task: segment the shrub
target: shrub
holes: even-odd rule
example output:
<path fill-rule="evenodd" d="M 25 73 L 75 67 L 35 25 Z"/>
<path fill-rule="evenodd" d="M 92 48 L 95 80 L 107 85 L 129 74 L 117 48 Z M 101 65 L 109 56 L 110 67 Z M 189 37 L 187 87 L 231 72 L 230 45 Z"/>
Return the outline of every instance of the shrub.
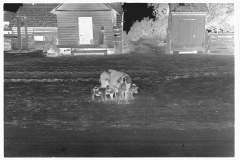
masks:
<path fill-rule="evenodd" d="M 165 40 L 167 34 L 166 30 L 167 28 L 167 24 L 168 20 L 166 16 L 165 18 L 161 19 L 153 20 L 154 19 L 145 18 L 141 21 L 140 22 L 138 21 L 135 22 L 130 29 L 130 30 L 128 34 L 131 41 L 137 41 L 141 39 L 158 39 L 158 41 L 161 41 Z"/>
<path fill-rule="evenodd" d="M 135 47 L 134 42 L 131 41 L 128 34 L 124 31 L 123 34 L 123 53 L 127 53 L 134 52 L 135 51 Z"/>
<path fill-rule="evenodd" d="M 206 29 L 212 32 L 234 32 L 234 4 L 232 3 L 207 3 L 209 11 L 206 16 Z"/>

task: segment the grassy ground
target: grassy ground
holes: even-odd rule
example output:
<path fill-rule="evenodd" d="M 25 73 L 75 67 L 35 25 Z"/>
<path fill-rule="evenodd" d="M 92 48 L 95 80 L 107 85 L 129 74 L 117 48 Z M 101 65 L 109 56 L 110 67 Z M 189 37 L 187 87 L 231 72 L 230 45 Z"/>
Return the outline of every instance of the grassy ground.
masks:
<path fill-rule="evenodd" d="M 5 135 L 4 141 L 5 156 L 81 156 L 85 157 L 94 156 L 141 156 L 199 156 L 203 157 L 222 156 L 234 156 L 234 56 L 192 55 L 139 54 L 135 53 L 120 55 L 98 56 L 84 56 L 48 58 L 39 53 L 25 54 L 4 54 L 4 113 Z M 91 102 L 91 87 L 100 85 L 98 81 L 100 73 L 108 69 L 114 69 L 123 71 L 129 74 L 133 81 L 139 88 L 139 92 L 129 105 L 121 104 L 117 105 L 116 100 L 104 102 Z"/>

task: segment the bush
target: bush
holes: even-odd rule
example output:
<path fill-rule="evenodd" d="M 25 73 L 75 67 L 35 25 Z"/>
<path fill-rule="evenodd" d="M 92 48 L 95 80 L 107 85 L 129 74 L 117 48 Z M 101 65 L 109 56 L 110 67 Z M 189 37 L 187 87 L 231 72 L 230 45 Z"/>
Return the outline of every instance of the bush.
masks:
<path fill-rule="evenodd" d="M 209 11 L 206 16 L 206 29 L 209 31 L 213 32 L 217 32 L 221 33 L 221 32 L 225 33 L 230 32 L 234 32 L 234 4 L 232 3 L 207 3 Z"/>
<path fill-rule="evenodd" d="M 137 41 L 141 39 L 158 39 L 158 41 L 164 41 L 166 38 L 167 34 L 166 29 L 167 31 L 168 20 L 166 15 L 166 17 L 162 19 L 152 20 L 154 19 L 144 18 L 141 22 L 137 21 L 135 22 L 130 29 L 130 30 L 128 33 L 128 35 L 131 41 Z"/>
<path fill-rule="evenodd" d="M 136 51 L 135 50 L 135 46 L 134 42 L 131 41 L 128 34 L 124 31 L 123 34 L 123 53 L 128 53 Z"/>

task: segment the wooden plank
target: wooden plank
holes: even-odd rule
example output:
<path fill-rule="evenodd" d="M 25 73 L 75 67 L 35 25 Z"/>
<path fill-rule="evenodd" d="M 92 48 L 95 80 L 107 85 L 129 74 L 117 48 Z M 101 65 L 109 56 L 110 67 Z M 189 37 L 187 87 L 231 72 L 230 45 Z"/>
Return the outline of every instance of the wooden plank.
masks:
<path fill-rule="evenodd" d="M 235 37 L 233 36 L 214 36 L 213 35 L 214 39 L 219 39 L 217 38 L 223 39 L 221 38 L 226 39 L 231 39 Z"/>
<path fill-rule="evenodd" d="M 209 33 L 209 35 L 218 36 L 234 36 L 234 33 Z"/>
<path fill-rule="evenodd" d="M 94 53 L 92 52 L 96 53 L 100 53 L 107 52 L 107 50 L 83 50 L 81 51 L 73 50 L 72 53 Z"/>
<path fill-rule="evenodd" d="M 222 37 L 214 37 L 213 40 L 218 41 L 234 41 L 234 37 L 230 38 Z"/>
<path fill-rule="evenodd" d="M 53 35 L 57 35 L 57 33 L 55 32 L 33 32 L 32 35 L 41 35 L 46 36 L 51 35 L 55 36 Z"/>
<path fill-rule="evenodd" d="M 58 31 L 58 35 L 62 34 L 66 34 L 70 35 L 71 34 L 75 34 L 76 32 L 76 30 L 71 30 L 63 29 L 59 29 Z"/>
<path fill-rule="evenodd" d="M 101 48 L 101 45 L 69 45 L 65 44 L 67 45 L 57 45 L 58 48 Z"/>
<path fill-rule="evenodd" d="M 212 47 L 226 47 L 230 45 L 218 43 L 213 44 L 215 43 L 212 43 Z M 231 47 L 232 47 L 234 46 L 230 46 Z"/>
<path fill-rule="evenodd" d="M 234 55 L 234 52 L 215 52 L 217 53 L 212 52 L 208 54 L 213 55 Z"/>
<path fill-rule="evenodd" d="M 225 48 L 221 47 L 212 47 L 211 50 L 225 50 L 234 49 L 232 48 L 228 48 L 230 47 Z"/>
<path fill-rule="evenodd" d="M 69 38 L 61 38 L 61 42 L 64 41 L 69 41 L 76 42 L 77 41 L 77 37 L 73 37 Z M 58 38 L 59 38 L 59 37 L 58 36 Z"/>
<path fill-rule="evenodd" d="M 223 39 L 218 38 L 218 40 L 219 40 L 225 43 L 225 44 L 233 46 L 234 45 L 226 41 L 222 38 Z"/>
<path fill-rule="evenodd" d="M 94 10 L 111 10 L 111 9 L 102 3 L 64 3 L 64 4 L 60 6 L 57 10 L 57 11 L 62 10 L 85 10 L 89 11 Z"/>
<path fill-rule="evenodd" d="M 227 48 L 219 47 L 212 47 L 211 50 L 230 50 L 234 48 L 226 47 Z"/>
<path fill-rule="evenodd" d="M 33 29 L 32 27 L 33 31 L 57 31 L 57 27 L 33 27 Z"/>
<path fill-rule="evenodd" d="M 28 27 L 28 31 L 53 31 L 51 32 L 55 31 L 56 33 L 57 29 L 56 27 L 55 26 L 53 30 L 53 26 L 52 28 L 43 28 L 45 27 L 34 28 Z M 17 28 L 15 27 L 12 28 L 13 31 L 17 31 Z M 25 29 L 25 27 L 21 27 L 21 31 L 24 31 Z"/>

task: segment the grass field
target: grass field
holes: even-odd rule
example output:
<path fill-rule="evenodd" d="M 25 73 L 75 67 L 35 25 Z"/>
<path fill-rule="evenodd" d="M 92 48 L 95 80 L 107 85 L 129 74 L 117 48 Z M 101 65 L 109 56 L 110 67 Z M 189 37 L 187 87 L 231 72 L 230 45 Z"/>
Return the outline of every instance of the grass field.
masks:
<path fill-rule="evenodd" d="M 4 152 L 6 157 L 37 157 L 41 156 L 48 157 L 156 157 L 234 157 L 234 56 L 200 55 L 186 55 L 130 54 L 99 56 L 74 56 L 49 58 L 39 53 L 8 54 L 4 53 Z M 117 104 L 116 100 L 108 100 L 107 102 L 91 101 L 91 87 L 100 85 L 99 80 L 100 73 L 108 69 L 115 69 L 128 73 L 134 82 L 139 88 L 139 93 L 135 95 L 135 99 L 130 100 L 130 104 Z"/>

